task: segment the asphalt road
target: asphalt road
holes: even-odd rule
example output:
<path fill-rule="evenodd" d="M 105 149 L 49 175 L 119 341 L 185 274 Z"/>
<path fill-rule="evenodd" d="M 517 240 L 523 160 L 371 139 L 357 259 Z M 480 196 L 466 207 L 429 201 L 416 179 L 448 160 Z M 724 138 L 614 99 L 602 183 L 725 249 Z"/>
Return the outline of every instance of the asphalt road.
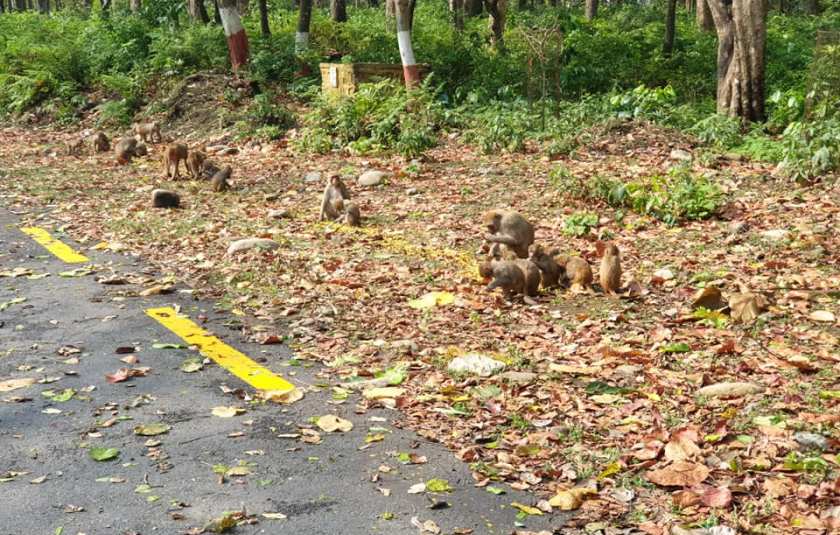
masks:
<path fill-rule="evenodd" d="M 509 534 L 518 529 L 538 530 L 560 525 L 560 516 L 529 517 L 518 527 L 512 501 L 533 505 L 534 497 L 508 489 L 499 496 L 474 487 L 468 468 L 444 448 L 393 426 L 400 413 L 382 408 L 355 415 L 356 393 L 341 405 L 333 402 L 329 388 L 307 392 L 303 399 L 291 405 L 246 402 L 230 389 L 252 394 L 255 390 L 212 361 L 194 374 L 181 371 L 182 362 L 199 354 L 188 348 L 154 348 L 154 344 L 178 344 L 182 340 L 144 313 L 150 307 L 175 306 L 232 347 L 303 388 L 322 383 L 314 367 L 289 366 L 292 353 L 282 346 L 246 344 L 235 327 L 236 317 L 215 312 L 213 303 L 197 301 L 186 287 L 173 294 L 146 297 L 126 296 L 144 288 L 132 285 L 109 286 L 95 280 L 113 273 L 154 275 L 155 271 L 136 257 L 91 250 L 50 229 L 53 235 L 90 258 L 97 272 L 80 276 L 59 276 L 86 264 L 67 265 L 19 230 L 19 218 L 0 206 L 0 273 L 26 268 L 36 276 L 0 277 L 0 382 L 30 377 L 43 382 L 0 393 L 0 535 L 153 534 L 197 533 L 213 519 L 234 511 L 244 511 L 255 523 L 237 526 L 231 533 L 362 534 L 421 534 L 411 520 L 433 521 L 446 533 Z M 333 413 L 355 424 L 348 433 L 320 433 L 323 441 L 316 445 L 281 436 L 298 434 L 301 426 L 311 426 L 310 418 Z M 135 347 L 136 367 L 150 367 L 147 375 L 112 384 L 104 377 L 126 366 L 121 347 Z M 436 495 L 408 494 L 408 487 L 434 478 L 447 479 L 454 491 Z M 167 433 L 151 437 L 134 434 L 135 427 L 159 422 L 172 427 Z M 90 455 L 94 448 L 117 448 L 120 454 L 112 461 L 94 461 Z M 210 413 L 219 406 L 242 407 L 246 412 L 228 419 Z M 400 464 L 396 451 L 428 457 L 426 464 Z M 221 465 L 250 473 L 220 478 Z M 367 435 L 384 435 L 384 440 L 364 446 Z M 449 502 L 448 508 L 430 509 L 432 500 Z M 266 518 L 262 513 L 281 513 L 285 518 Z"/>

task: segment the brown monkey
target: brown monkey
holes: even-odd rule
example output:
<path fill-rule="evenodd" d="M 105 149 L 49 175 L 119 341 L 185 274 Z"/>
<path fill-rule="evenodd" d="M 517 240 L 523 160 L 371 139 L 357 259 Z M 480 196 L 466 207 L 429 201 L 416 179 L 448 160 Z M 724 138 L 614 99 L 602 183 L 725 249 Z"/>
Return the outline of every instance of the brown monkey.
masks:
<path fill-rule="evenodd" d="M 491 290 L 498 288 L 502 288 L 505 294 L 509 297 L 514 294 L 522 294 L 528 296 L 532 296 L 537 294 L 540 281 L 539 269 L 532 263 L 526 260 L 518 260 L 516 261 L 492 261 L 483 263 L 479 267 L 479 273 L 486 278 L 491 276 L 492 280 L 486 289 Z"/>
<path fill-rule="evenodd" d="M 142 157 L 144 157 L 148 155 L 148 150 L 146 145 L 142 143 L 138 143 L 135 149 L 135 156 Z"/>
<path fill-rule="evenodd" d="M 67 143 L 67 149 L 68 155 L 72 156 L 76 156 L 80 155 L 83 149 L 84 145 L 84 138 L 77 138 Z"/>
<path fill-rule="evenodd" d="M 164 156 L 163 160 L 165 176 L 175 179 L 179 178 L 179 166 L 181 161 L 187 159 L 188 155 L 188 147 L 184 144 L 178 143 L 174 143 L 167 146 L 164 151 Z M 171 169 L 174 165 L 174 174 L 171 173 Z"/>
<path fill-rule="evenodd" d="M 555 258 L 558 251 L 546 252 L 541 245 L 535 245 L 532 250 L 528 259 L 538 267 L 541 273 L 542 288 L 551 288 L 559 286 L 561 279 L 565 277 L 565 271 L 564 267 L 558 264 Z"/>
<path fill-rule="evenodd" d="M 534 230 L 532 225 L 523 217 L 515 211 L 491 210 L 483 213 L 482 220 L 490 233 L 484 238 L 495 245 L 491 249 L 491 254 L 495 256 L 500 250 L 495 244 L 499 244 L 511 250 L 520 258 L 528 258 L 528 250 L 534 239 Z"/>
<path fill-rule="evenodd" d="M 582 258 L 576 257 L 558 256 L 554 259 L 561 265 L 565 267 L 565 273 L 571 284 L 571 289 L 576 292 L 591 289 L 591 285 L 593 280 L 593 276 L 591 268 L 587 261 Z"/>
<path fill-rule="evenodd" d="M 194 151 L 189 153 L 186 163 L 187 171 L 193 179 L 197 179 L 201 176 L 206 158 L 205 153 L 198 151 Z"/>
<path fill-rule="evenodd" d="M 123 137 L 114 145 L 114 150 L 116 157 L 118 163 L 123 165 L 131 162 L 132 158 L 136 157 L 137 141 L 134 137 Z"/>
<path fill-rule="evenodd" d="M 342 214 L 335 209 L 335 201 L 339 200 L 343 202 L 349 201 L 350 197 L 349 192 L 341 179 L 338 175 L 332 175 L 329 178 L 322 197 L 322 201 L 319 219 L 322 221 L 327 220 L 335 220 L 340 218 Z"/>
<path fill-rule="evenodd" d="M 333 202 L 334 209 L 340 214 L 339 219 L 341 223 L 350 226 L 360 226 L 361 222 L 361 214 L 357 204 L 350 202 L 345 203 L 342 199 L 338 199 Z"/>
<path fill-rule="evenodd" d="M 231 166 L 225 166 L 215 174 L 211 179 L 211 184 L 213 191 L 218 192 L 222 192 L 228 190 L 230 186 L 228 180 L 232 174 L 232 170 Z"/>
<path fill-rule="evenodd" d="M 103 132 L 98 132 L 90 137 L 91 142 L 94 148 L 94 152 L 105 152 L 109 151 L 111 147 L 109 138 Z"/>
<path fill-rule="evenodd" d="M 620 286 L 621 274 L 620 257 L 620 253 L 616 245 L 611 243 L 606 248 L 603 255 L 600 266 L 600 283 L 605 293 L 615 295 Z"/>
<path fill-rule="evenodd" d="M 134 134 L 139 136 L 143 142 L 162 142 L 162 138 L 159 123 L 155 122 L 150 122 L 146 123 L 132 123 L 132 130 Z"/>

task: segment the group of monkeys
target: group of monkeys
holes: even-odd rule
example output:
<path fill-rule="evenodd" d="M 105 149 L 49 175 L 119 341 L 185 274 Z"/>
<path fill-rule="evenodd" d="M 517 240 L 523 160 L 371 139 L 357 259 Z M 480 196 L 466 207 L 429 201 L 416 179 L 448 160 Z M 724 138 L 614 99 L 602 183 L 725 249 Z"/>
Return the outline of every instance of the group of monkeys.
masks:
<path fill-rule="evenodd" d="M 492 279 L 486 289 L 501 288 L 509 297 L 516 294 L 535 296 L 541 286 L 547 289 L 570 285 L 572 292 L 591 291 L 593 279 L 592 269 L 586 259 L 561 255 L 555 250 L 548 252 L 540 245 L 534 245 L 534 228 L 525 218 L 515 211 L 503 210 L 491 210 L 484 213 L 482 219 L 488 230 L 482 252 L 488 253 L 488 260 L 479 265 L 479 274 L 486 279 Z M 599 276 L 600 285 L 606 294 L 615 295 L 619 292 L 621 277 L 620 253 L 614 242 L 606 245 L 600 265 Z"/>
<path fill-rule="evenodd" d="M 534 226 L 520 214 L 511 210 L 491 210 L 484 213 L 482 219 L 488 231 L 481 253 L 487 254 L 487 260 L 479 264 L 479 274 L 489 281 L 487 289 L 501 288 L 508 297 L 518 294 L 530 297 L 537 295 L 540 288 L 549 289 L 568 286 L 575 292 L 592 290 L 593 272 L 588 262 L 584 258 L 560 255 L 558 250 L 547 251 L 540 245 L 534 245 Z M 210 177 L 213 190 L 219 192 L 227 190 L 232 170 L 229 165 L 220 169 L 207 160 L 205 153 L 197 150 L 190 151 L 184 143 L 170 143 L 163 150 L 163 171 L 167 178 L 178 179 L 180 162 L 184 160 L 188 175 L 194 179 Z M 328 176 L 322 199 L 319 219 L 339 222 L 351 226 L 360 226 L 361 214 L 358 206 L 350 200 L 350 192 L 338 174 Z M 145 143 L 163 142 L 158 122 L 133 123 L 131 136 L 123 137 L 113 146 L 118 164 L 128 164 L 132 158 L 148 155 Z M 621 270 L 619 249 L 611 242 L 606 247 L 600 264 L 599 277 L 600 284 L 605 293 L 615 295 L 620 289 Z M 154 190 L 152 202 L 154 207 L 171 208 L 180 206 L 180 198 L 176 193 L 165 190 Z M 110 141 L 104 133 L 99 132 L 88 138 L 96 152 L 110 151 Z M 87 138 L 82 138 L 69 143 L 68 150 L 71 155 L 79 155 Z"/>
<path fill-rule="evenodd" d="M 229 182 L 232 172 L 231 166 L 225 166 L 220 169 L 207 159 L 206 154 L 199 150 L 190 151 L 186 143 L 169 143 L 163 150 L 163 169 L 165 178 L 180 179 L 180 162 L 184 161 L 187 172 L 192 179 L 209 178 L 213 191 L 219 192 L 226 191 L 230 186 Z M 117 163 L 123 165 L 130 163 L 133 158 L 147 156 L 149 152 L 146 143 L 163 143 L 159 122 L 149 122 L 147 123 L 133 123 L 129 136 L 121 137 L 114 145 L 113 149 Z M 81 137 L 70 142 L 67 148 L 70 155 L 79 156 L 88 141 L 96 152 L 106 152 L 112 149 L 108 135 L 98 132 L 90 136 Z M 180 206 L 180 197 L 174 192 L 158 189 L 153 192 L 152 203 L 155 208 L 175 208 Z"/>

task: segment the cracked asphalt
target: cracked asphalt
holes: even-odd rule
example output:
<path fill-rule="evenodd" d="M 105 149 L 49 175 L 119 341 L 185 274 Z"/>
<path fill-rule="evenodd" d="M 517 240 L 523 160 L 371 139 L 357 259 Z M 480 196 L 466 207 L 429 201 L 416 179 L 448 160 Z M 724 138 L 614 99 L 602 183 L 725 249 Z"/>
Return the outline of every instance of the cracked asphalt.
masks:
<path fill-rule="evenodd" d="M 141 258 L 82 247 L 44 223 L 53 235 L 90 258 L 96 272 L 72 277 L 58 275 L 81 267 L 62 262 L 19 230 L 19 217 L 0 206 L 0 273 L 23 267 L 37 276 L 0 277 L 0 382 L 27 377 L 41 381 L 0 395 L 0 535 L 153 534 L 198 533 L 212 519 L 233 511 L 245 511 L 254 522 L 237 526 L 231 533 L 372 534 L 421 534 L 411 519 L 435 521 L 443 533 L 507 534 L 520 530 L 560 529 L 561 515 L 527 517 L 518 526 L 512 502 L 534 505 L 534 497 L 497 484 L 507 492 L 499 496 L 475 487 L 468 468 L 444 448 L 396 427 L 401 413 L 383 408 L 355 414 L 357 394 L 337 405 L 314 367 L 291 366 L 293 354 L 284 346 L 247 343 L 240 333 L 236 316 L 217 311 L 212 302 L 197 301 L 183 285 L 173 294 L 144 297 L 131 296 L 143 288 L 132 284 L 117 286 L 99 284 L 95 277 L 110 274 L 110 268 L 121 274 L 157 275 Z M 144 313 L 148 307 L 175 306 L 217 337 L 307 391 L 305 397 L 294 404 L 250 403 L 235 394 L 254 394 L 254 389 L 211 361 L 195 374 L 181 371 L 182 362 L 200 355 L 193 349 L 154 348 L 154 344 L 181 344 L 178 337 Z M 322 444 L 308 444 L 290 436 L 311 425 L 311 418 L 331 413 L 354 422 L 349 433 L 321 433 Z M 117 348 L 135 347 L 136 367 L 150 367 L 147 375 L 112 384 L 104 376 L 127 366 Z M 434 478 L 447 479 L 454 491 L 443 494 L 407 494 L 408 487 Z M 172 427 L 167 433 L 153 437 L 135 435 L 134 427 L 162 422 Z M 89 457 L 94 447 L 115 448 L 121 452 L 115 460 L 98 462 Z M 236 406 L 246 411 L 229 419 L 211 415 L 213 407 Z M 396 452 L 414 453 L 428 458 L 425 464 L 400 464 Z M 245 466 L 250 475 L 219 477 L 219 466 Z M 384 434 L 384 440 L 365 444 L 368 434 Z M 447 501 L 450 507 L 431 509 L 432 502 Z M 266 518 L 263 513 L 281 513 L 286 519 Z M 60 402 L 67 389 L 72 389 L 73 398 Z"/>

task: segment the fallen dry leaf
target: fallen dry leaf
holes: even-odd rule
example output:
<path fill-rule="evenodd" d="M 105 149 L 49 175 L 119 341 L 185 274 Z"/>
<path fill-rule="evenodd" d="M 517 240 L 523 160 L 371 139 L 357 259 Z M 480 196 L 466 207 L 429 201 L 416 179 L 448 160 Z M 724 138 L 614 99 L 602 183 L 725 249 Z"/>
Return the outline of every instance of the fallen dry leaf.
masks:
<path fill-rule="evenodd" d="M 651 470 L 646 473 L 646 478 L 653 483 L 662 486 L 684 486 L 689 487 L 703 482 L 709 476 L 710 471 L 706 466 L 701 464 L 683 461 L 679 461 L 658 470 Z"/>

